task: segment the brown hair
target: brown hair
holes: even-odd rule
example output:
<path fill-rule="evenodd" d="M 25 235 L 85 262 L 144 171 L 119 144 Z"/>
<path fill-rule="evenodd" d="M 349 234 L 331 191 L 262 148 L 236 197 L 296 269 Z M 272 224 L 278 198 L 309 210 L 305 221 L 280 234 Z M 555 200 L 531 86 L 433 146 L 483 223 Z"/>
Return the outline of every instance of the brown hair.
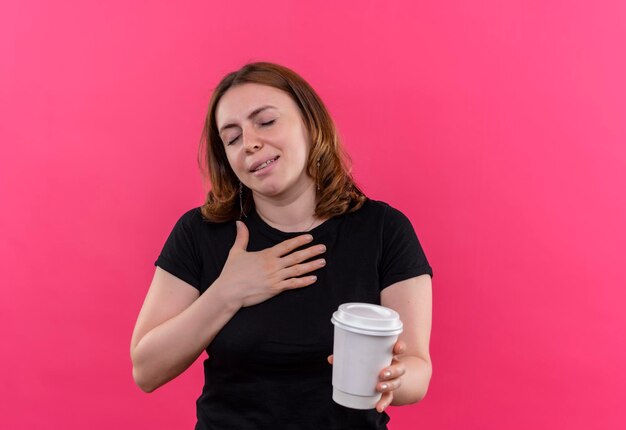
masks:
<path fill-rule="evenodd" d="M 249 63 L 240 69 L 225 76 L 213 92 L 209 105 L 198 156 L 200 167 L 203 172 L 208 170 L 211 186 L 205 203 L 201 209 L 203 215 L 208 221 L 221 222 L 234 220 L 249 212 L 254 206 L 252 194 L 246 187 L 242 187 L 243 215 L 240 206 L 240 182 L 231 168 L 216 123 L 216 108 L 223 95 L 232 87 L 246 83 L 253 83 L 270 86 L 286 92 L 294 100 L 298 107 L 311 140 L 311 145 L 307 163 L 307 172 L 318 186 L 315 215 L 322 218 L 328 218 L 354 211 L 361 207 L 367 198 L 354 182 L 348 169 L 349 158 L 342 148 L 334 123 L 322 101 L 309 84 L 300 76 L 286 67 L 266 62 Z"/>

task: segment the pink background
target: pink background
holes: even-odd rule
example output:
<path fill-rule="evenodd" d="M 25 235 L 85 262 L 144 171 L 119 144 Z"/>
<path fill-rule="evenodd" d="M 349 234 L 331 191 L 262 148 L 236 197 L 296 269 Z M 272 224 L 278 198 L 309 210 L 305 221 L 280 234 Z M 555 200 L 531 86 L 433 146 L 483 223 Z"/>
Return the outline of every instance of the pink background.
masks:
<path fill-rule="evenodd" d="M 187 2 L 69 1 L 12 1 L 0 5 L 0 196 L 1 332 L 0 429 L 176 429 L 193 428 L 196 399 L 203 383 L 199 361 L 185 375 L 148 396 L 132 383 L 129 344 L 132 328 L 153 273 L 153 263 L 175 221 L 186 210 L 201 204 L 204 191 L 196 163 L 197 146 L 211 89 L 225 73 L 253 60 L 271 60 L 292 67 L 312 83 L 333 113 L 354 162 L 355 177 L 371 197 L 389 202 L 409 215 L 435 270 L 432 351 L 434 374 L 426 400 L 417 405 L 391 409 L 391 429 L 614 429 L 626 427 L 626 334 L 624 248 L 626 241 L 626 8 L 623 1 L 353 1 Z"/>

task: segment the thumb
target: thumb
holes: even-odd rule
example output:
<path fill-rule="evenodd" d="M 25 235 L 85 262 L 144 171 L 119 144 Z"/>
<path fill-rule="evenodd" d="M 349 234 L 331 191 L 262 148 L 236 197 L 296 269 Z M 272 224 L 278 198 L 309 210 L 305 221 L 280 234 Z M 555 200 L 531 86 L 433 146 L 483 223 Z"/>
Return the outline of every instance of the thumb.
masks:
<path fill-rule="evenodd" d="M 236 228 L 237 228 L 235 241 L 231 249 L 238 249 L 246 251 L 248 243 L 249 237 L 249 233 L 247 228 L 244 223 L 240 221 L 236 221 Z"/>

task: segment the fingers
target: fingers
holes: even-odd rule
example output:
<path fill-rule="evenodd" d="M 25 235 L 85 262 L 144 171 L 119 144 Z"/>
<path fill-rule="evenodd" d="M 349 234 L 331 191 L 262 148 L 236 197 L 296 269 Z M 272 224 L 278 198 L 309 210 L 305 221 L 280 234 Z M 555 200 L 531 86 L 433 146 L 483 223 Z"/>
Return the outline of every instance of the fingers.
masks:
<path fill-rule="evenodd" d="M 331 364 L 332 366 L 333 362 L 333 355 L 331 355 L 327 357 L 327 359 L 330 365 Z"/>
<path fill-rule="evenodd" d="M 385 369 L 383 369 L 379 375 L 380 382 L 376 385 L 376 390 L 383 393 L 391 392 L 399 388 L 402 384 L 402 376 L 406 373 L 406 369 L 404 364 L 400 362 L 396 359 L 393 359 L 393 364 Z"/>
<path fill-rule="evenodd" d="M 317 277 L 312 275 L 313 276 L 296 277 L 284 280 L 276 284 L 278 291 L 282 291 L 290 289 L 295 289 L 305 287 L 310 285 L 314 283 L 317 279 Z"/>
<path fill-rule="evenodd" d="M 290 239 L 286 240 L 268 249 L 273 256 L 281 257 L 304 245 L 311 242 L 313 238 L 310 234 L 306 234 Z"/>
<path fill-rule="evenodd" d="M 379 401 L 376 405 L 376 410 L 380 413 L 382 413 L 391 403 L 393 399 L 393 391 L 383 393 Z"/>
<path fill-rule="evenodd" d="M 248 243 L 249 237 L 249 233 L 247 228 L 244 223 L 240 221 L 236 221 L 236 228 L 237 228 L 235 241 L 231 249 L 237 249 L 241 250 L 246 251 Z"/>
<path fill-rule="evenodd" d="M 379 380 L 384 382 L 398 378 L 404 375 L 406 371 L 405 365 L 396 359 L 394 359 L 393 364 L 390 366 L 382 370 L 379 375 Z"/>
<path fill-rule="evenodd" d="M 399 388 L 402 384 L 400 377 L 395 379 L 387 380 L 382 382 L 378 384 L 377 385 L 376 389 L 380 392 L 386 392 L 393 391 Z"/>
<path fill-rule="evenodd" d="M 401 376 L 405 374 L 405 368 L 403 364 L 394 359 L 395 364 L 383 370 L 379 376 L 382 381 L 376 385 L 376 390 L 382 393 L 381 399 L 376 406 L 377 411 L 381 413 L 390 405 L 393 399 L 393 391 L 397 389 L 402 385 Z"/>
<path fill-rule="evenodd" d="M 326 259 L 319 259 L 314 261 L 293 266 L 281 270 L 280 275 L 283 279 L 294 278 L 311 272 L 321 268 L 326 265 Z"/>
<path fill-rule="evenodd" d="M 284 268 L 288 267 L 293 266 L 314 257 L 323 253 L 326 251 L 326 245 L 320 244 L 292 253 L 281 258 L 281 261 Z"/>
<path fill-rule="evenodd" d="M 406 350 L 406 343 L 403 341 L 397 341 L 394 346 L 393 351 L 393 352 L 395 355 L 399 355 L 405 352 Z"/>

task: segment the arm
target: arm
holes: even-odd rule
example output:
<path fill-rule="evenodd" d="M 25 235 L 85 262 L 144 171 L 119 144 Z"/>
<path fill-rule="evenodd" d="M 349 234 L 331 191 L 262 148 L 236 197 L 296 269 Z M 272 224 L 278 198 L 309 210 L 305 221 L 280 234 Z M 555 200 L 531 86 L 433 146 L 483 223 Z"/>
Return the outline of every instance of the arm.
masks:
<path fill-rule="evenodd" d="M 236 312 L 239 308 L 234 302 L 229 300 L 221 294 L 221 289 L 214 284 L 200 297 L 198 290 L 162 269 L 157 267 L 149 290 L 137 320 L 131 342 L 131 357 L 133 365 L 133 377 L 138 386 L 145 392 L 151 392 L 177 376 L 189 367 Z"/>
<path fill-rule="evenodd" d="M 313 240 L 310 235 L 297 236 L 260 252 L 247 252 L 248 232 L 244 224 L 237 221 L 237 235 L 221 274 L 201 296 L 197 289 L 158 267 L 139 315 L 131 341 L 131 357 L 133 365 L 133 376 L 138 386 L 146 392 L 150 392 L 176 377 L 191 365 L 225 325 L 241 307 L 250 306 L 264 301 L 288 289 L 305 287 L 315 282 L 314 276 L 301 276 L 322 266 L 325 260 L 319 259 L 305 263 L 302 262 L 323 253 L 325 248 L 319 244 L 293 253 L 291 252 Z"/>
<path fill-rule="evenodd" d="M 381 413 L 389 404 L 396 405 L 403 405 L 419 402 L 427 392 L 432 372 L 432 366 L 430 358 L 429 347 L 432 318 L 432 283 L 429 275 L 423 275 L 390 285 L 381 292 L 381 304 L 397 311 L 404 325 L 403 331 L 399 338 L 394 351 L 396 355 L 392 365 L 381 371 L 380 377 L 381 381 L 376 388 L 384 393 L 377 407 Z M 387 371 L 391 372 L 391 376 L 384 376 Z"/>

